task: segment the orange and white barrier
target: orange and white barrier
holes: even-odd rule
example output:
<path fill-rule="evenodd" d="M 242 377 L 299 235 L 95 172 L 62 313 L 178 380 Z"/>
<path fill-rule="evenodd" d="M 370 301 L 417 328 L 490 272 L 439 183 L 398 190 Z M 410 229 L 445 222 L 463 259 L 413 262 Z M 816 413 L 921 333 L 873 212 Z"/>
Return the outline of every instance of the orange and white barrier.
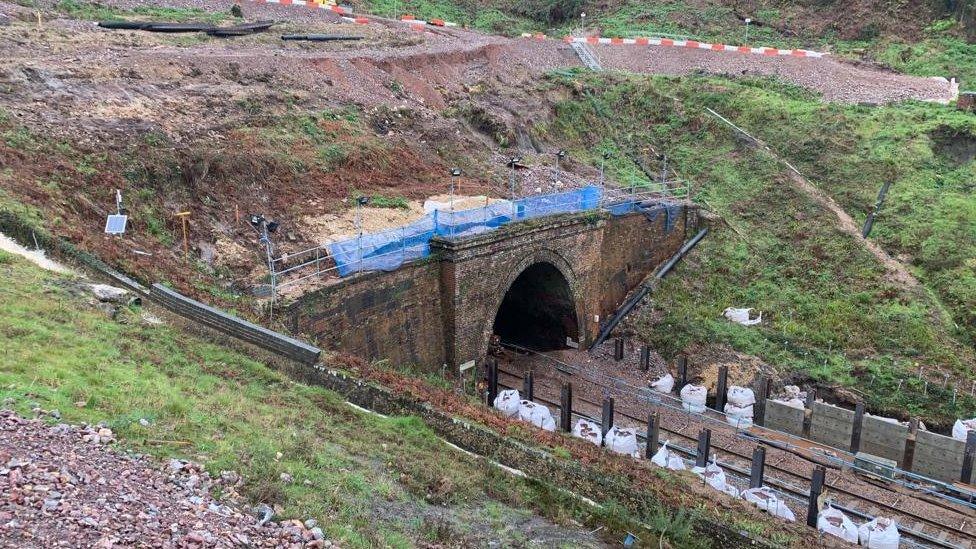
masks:
<path fill-rule="evenodd" d="M 530 38 L 538 41 L 542 41 L 547 39 L 547 35 L 540 33 L 523 33 L 520 35 L 524 38 Z"/>
<path fill-rule="evenodd" d="M 346 10 L 338 6 L 332 1 L 306 0 L 250 0 L 255 3 L 260 4 L 268 4 L 289 5 L 307 7 L 314 9 L 329 9 L 343 14 Z"/>
<path fill-rule="evenodd" d="M 348 22 L 359 24 L 369 24 L 369 19 L 365 17 L 353 17 L 343 16 L 342 19 L 343 21 Z"/>
<path fill-rule="evenodd" d="M 782 49 L 763 47 L 737 46 L 710 43 L 691 40 L 683 40 L 664 38 L 609 38 L 593 36 L 581 37 L 566 36 L 563 40 L 568 43 L 583 43 L 588 44 L 654 46 L 676 47 L 707 50 L 771 56 L 783 56 L 821 58 L 829 54 L 821 52 L 799 49 Z"/>
<path fill-rule="evenodd" d="M 408 14 L 404 14 L 400 19 L 401 21 L 410 23 L 412 28 L 416 28 L 417 25 L 423 26 L 428 25 L 444 27 L 458 27 L 457 23 L 445 21 L 441 19 L 421 20 L 415 18 L 415 16 Z"/>

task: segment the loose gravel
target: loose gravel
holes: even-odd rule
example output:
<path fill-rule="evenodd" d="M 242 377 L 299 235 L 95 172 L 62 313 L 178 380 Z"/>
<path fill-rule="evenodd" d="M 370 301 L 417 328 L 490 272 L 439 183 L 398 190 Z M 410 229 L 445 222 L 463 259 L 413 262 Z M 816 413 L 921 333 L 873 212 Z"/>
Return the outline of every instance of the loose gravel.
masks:
<path fill-rule="evenodd" d="M 221 501 L 209 496 L 210 489 L 219 487 L 225 493 L 233 493 L 241 478 L 230 470 L 213 480 L 199 464 L 174 459 L 163 465 L 146 456 L 124 454 L 109 445 L 115 437 L 107 427 L 58 425 L 50 426 L 39 420 L 27 420 L 5 409 L 0 412 L 0 546 L 24 548 L 141 546 L 150 547 L 334 547 L 314 521 L 263 522 L 257 516 L 243 511 L 233 497 Z M 259 509 L 258 514 L 267 515 L 267 511 Z"/>

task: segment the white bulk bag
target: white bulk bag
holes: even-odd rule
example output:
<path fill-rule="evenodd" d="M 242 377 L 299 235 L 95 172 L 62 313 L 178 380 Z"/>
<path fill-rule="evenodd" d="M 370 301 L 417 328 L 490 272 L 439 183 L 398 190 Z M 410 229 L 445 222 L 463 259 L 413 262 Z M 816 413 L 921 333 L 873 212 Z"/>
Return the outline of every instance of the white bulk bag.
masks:
<path fill-rule="evenodd" d="M 797 398 L 790 398 L 788 399 L 780 398 L 778 399 L 771 399 L 774 401 L 785 405 L 789 407 L 802 410 L 805 409 L 805 401 Z"/>
<path fill-rule="evenodd" d="M 753 424 L 753 405 L 749 405 L 744 407 L 740 407 L 730 403 L 727 403 L 724 408 L 728 424 L 734 427 L 742 429 L 749 429 Z"/>
<path fill-rule="evenodd" d="M 756 402 L 754 392 L 750 389 L 733 385 L 727 390 L 727 401 L 732 404 L 738 407 L 745 407 L 753 405 Z"/>
<path fill-rule="evenodd" d="M 897 523 L 891 519 L 882 517 L 878 517 L 871 521 L 861 525 L 858 529 L 858 534 L 861 545 L 871 549 L 898 549 L 900 542 L 900 534 L 897 527 Z"/>
<path fill-rule="evenodd" d="M 749 315 L 753 308 L 738 308 L 728 307 L 723 312 L 723 314 L 727 319 L 745 326 L 750 326 L 761 323 L 762 319 L 762 312 L 760 312 L 758 318 L 750 320 Z"/>
<path fill-rule="evenodd" d="M 952 438 L 966 442 L 969 430 L 970 431 L 976 430 L 976 418 L 968 420 L 957 420 L 954 424 L 952 431 Z"/>
<path fill-rule="evenodd" d="M 742 498 L 774 516 L 785 519 L 790 522 L 795 522 L 795 517 L 793 513 L 775 494 L 772 490 L 766 487 L 744 489 L 741 494 Z"/>
<path fill-rule="evenodd" d="M 681 389 L 680 394 L 683 408 L 688 411 L 697 413 L 701 413 L 705 411 L 705 407 L 707 395 L 707 389 L 703 386 L 698 386 L 689 384 Z"/>
<path fill-rule="evenodd" d="M 669 450 L 667 446 L 669 441 L 665 441 L 659 450 L 653 456 L 651 462 L 660 467 L 675 470 L 684 470 L 685 466 L 683 460 L 677 455 Z"/>
<path fill-rule="evenodd" d="M 728 484 L 724 471 L 713 461 L 704 467 L 695 467 L 690 470 L 703 479 L 708 485 L 717 490 L 727 493 L 736 497 L 738 496 L 738 490 L 734 487 Z"/>
<path fill-rule="evenodd" d="M 614 452 L 622 454 L 630 455 L 634 457 L 639 457 L 640 453 L 637 436 L 636 429 L 632 428 L 620 428 L 614 425 L 607 433 L 605 437 L 605 446 Z"/>
<path fill-rule="evenodd" d="M 818 516 L 817 525 L 818 530 L 836 537 L 853 544 L 858 543 L 858 528 L 844 513 L 832 507 L 828 507 L 820 512 Z"/>
<path fill-rule="evenodd" d="M 494 407 L 503 413 L 503 415 L 507 417 L 514 417 L 519 414 L 520 404 L 520 395 L 518 390 L 513 389 L 511 390 L 503 390 L 497 395 L 494 401 Z"/>
<path fill-rule="evenodd" d="M 675 381 L 673 377 L 670 373 L 667 373 L 650 383 L 650 388 L 659 393 L 669 394 L 672 392 Z"/>
<path fill-rule="evenodd" d="M 547 431 L 555 431 L 555 422 L 549 410 L 546 406 L 525 400 L 521 400 L 518 414 L 520 420 L 524 421 Z"/>
<path fill-rule="evenodd" d="M 573 428 L 572 433 L 575 436 L 591 442 L 597 446 L 600 446 L 602 442 L 602 435 L 601 428 L 597 423 L 583 419 L 579 419 Z"/>

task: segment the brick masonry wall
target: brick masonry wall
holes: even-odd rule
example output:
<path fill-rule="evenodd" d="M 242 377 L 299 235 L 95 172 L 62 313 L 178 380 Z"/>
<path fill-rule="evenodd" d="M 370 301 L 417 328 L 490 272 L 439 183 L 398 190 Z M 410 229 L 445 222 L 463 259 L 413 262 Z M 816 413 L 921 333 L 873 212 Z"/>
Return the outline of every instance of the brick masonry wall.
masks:
<path fill-rule="evenodd" d="M 652 222 L 640 213 L 613 218 L 607 213 L 591 212 L 534 219 L 456 241 L 434 239 L 431 243 L 433 258 L 386 273 L 379 272 L 356 275 L 301 297 L 286 309 L 293 332 L 307 336 L 323 348 L 341 350 L 370 359 L 387 359 L 396 364 L 413 364 L 434 368 L 446 363 L 454 368 L 469 360 L 480 360 L 486 353 L 496 313 L 508 288 L 525 269 L 538 262 L 550 263 L 565 277 L 575 304 L 581 342 L 587 345 L 599 331 L 599 322 L 611 315 L 634 287 L 680 248 L 685 236 L 686 214 L 683 209 L 671 232 L 665 232 L 664 215 Z"/>
<path fill-rule="evenodd" d="M 339 350 L 369 359 L 387 359 L 396 364 L 410 364 L 435 367 L 444 363 L 444 326 L 443 311 L 440 301 L 440 264 L 433 260 L 423 260 L 406 265 L 392 272 L 373 272 L 352 276 L 333 285 L 308 294 L 289 306 L 286 313 L 294 333 L 304 334 L 324 349 Z"/>
<path fill-rule="evenodd" d="M 601 255 L 602 267 L 600 276 L 602 281 L 600 309 L 601 318 L 608 317 L 623 303 L 630 291 L 634 288 L 659 265 L 668 260 L 681 246 L 688 236 L 685 229 L 688 216 L 688 208 L 683 208 L 671 231 L 666 233 L 665 215 L 661 214 L 652 222 L 640 213 L 636 213 L 614 218 L 604 227 Z"/>
<path fill-rule="evenodd" d="M 603 229 L 608 219 L 595 213 L 527 221 L 457 242 L 441 241 L 432 242 L 432 248 L 438 251 L 443 263 L 443 303 L 448 310 L 445 314 L 451 319 L 446 337 L 449 364 L 458 365 L 466 361 L 480 359 L 486 352 L 495 315 L 508 288 L 527 267 L 539 262 L 548 262 L 557 268 L 567 281 L 576 306 L 576 313 L 582 340 L 588 340 L 597 330 L 592 316 L 599 313 L 600 263 Z"/>

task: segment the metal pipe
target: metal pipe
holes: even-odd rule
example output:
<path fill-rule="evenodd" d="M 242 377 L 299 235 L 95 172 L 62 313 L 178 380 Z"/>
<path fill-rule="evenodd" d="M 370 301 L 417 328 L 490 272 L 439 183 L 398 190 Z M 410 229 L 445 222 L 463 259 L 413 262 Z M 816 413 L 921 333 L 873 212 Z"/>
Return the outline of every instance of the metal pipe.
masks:
<path fill-rule="evenodd" d="M 650 284 L 645 283 L 631 298 L 627 300 L 601 330 L 598 336 L 589 349 L 592 349 L 604 342 L 617 325 L 652 289 Z M 684 245 L 653 277 L 658 280 L 663 279 L 670 271 L 707 233 L 708 229 L 704 228 Z"/>

